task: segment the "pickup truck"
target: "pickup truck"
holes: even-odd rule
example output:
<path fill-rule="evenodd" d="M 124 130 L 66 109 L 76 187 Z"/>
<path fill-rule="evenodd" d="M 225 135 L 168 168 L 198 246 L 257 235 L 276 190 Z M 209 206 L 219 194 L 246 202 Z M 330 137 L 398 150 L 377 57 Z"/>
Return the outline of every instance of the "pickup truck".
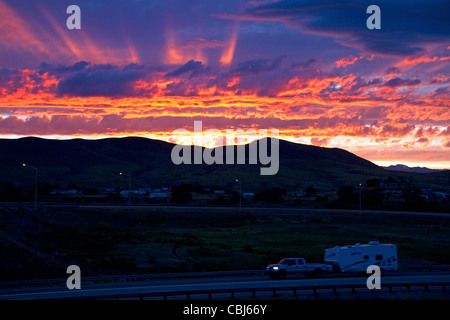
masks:
<path fill-rule="evenodd" d="M 284 258 L 276 264 L 271 264 L 266 267 L 266 273 L 273 279 L 284 279 L 291 275 L 303 275 L 306 277 L 321 277 L 324 272 L 328 272 L 332 271 L 332 267 L 326 264 L 306 263 L 305 258 Z"/>

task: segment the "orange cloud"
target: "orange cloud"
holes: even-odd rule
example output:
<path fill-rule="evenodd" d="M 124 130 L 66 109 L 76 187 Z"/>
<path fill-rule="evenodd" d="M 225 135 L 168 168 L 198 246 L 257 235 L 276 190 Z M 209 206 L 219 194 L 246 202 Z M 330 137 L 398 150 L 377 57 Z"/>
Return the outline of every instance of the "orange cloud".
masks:
<path fill-rule="evenodd" d="M 235 50 L 238 36 L 239 28 L 239 22 L 235 22 L 231 35 L 223 51 L 220 59 L 220 63 L 223 65 L 230 65 L 233 60 Z"/>
<path fill-rule="evenodd" d="M 164 63 L 170 65 L 178 65 L 183 64 L 191 60 L 199 61 L 203 63 L 208 62 L 203 52 L 204 46 L 199 44 L 198 42 L 190 42 L 190 45 L 184 44 L 179 44 L 176 38 L 174 31 L 170 27 L 166 27 L 166 55 L 164 59 Z"/>
<path fill-rule="evenodd" d="M 2 1 L 0 1 L 0 44 L 5 48 L 11 48 L 20 51 L 27 51 L 31 53 L 37 52 L 46 54 L 51 57 L 55 56 L 46 43 L 41 40 L 25 20 L 11 8 Z"/>
<path fill-rule="evenodd" d="M 358 150 L 358 144 L 384 146 L 383 150 L 408 147 L 409 152 L 435 150 L 441 153 L 448 152 L 448 139 L 450 112 L 447 91 L 422 93 L 393 86 L 388 88 L 382 81 L 376 82 L 365 81 L 352 74 L 339 77 L 323 74 L 304 77 L 294 75 L 277 86 L 278 94 L 265 96 L 260 94 L 251 86 L 242 86 L 249 79 L 242 75 L 223 75 L 206 73 L 187 80 L 182 76 L 167 77 L 164 72 L 154 71 L 150 74 L 143 74 L 132 82 L 133 96 L 66 96 L 57 92 L 62 81 L 67 79 L 68 75 L 49 68 L 46 72 L 29 69 L 17 70 L 9 81 L 0 82 L 0 87 L 5 94 L 0 95 L 0 135 L 51 135 L 91 137 L 138 135 L 166 139 L 174 129 L 192 126 L 194 120 L 203 120 L 205 128 L 210 127 L 224 131 L 228 128 L 238 127 L 243 129 L 250 128 L 279 129 L 281 139 L 305 139 L 306 143 L 317 145 Z M 434 77 L 430 82 L 447 81 L 441 77 Z M 423 81 L 417 87 L 426 87 L 430 84 Z M 375 157 L 375 148 L 371 150 L 373 159 L 381 159 Z M 88 66 L 82 71 L 89 74 Z M 417 158 L 425 153 L 416 152 Z"/>
<path fill-rule="evenodd" d="M 337 68 L 345 67 L 349 65 L 353 64 L 359 59 L 356 57 L 351 56 L 339 60 L 335 62 Z"/>
<path fill-rule="evenodd" d="M 408 57 L 403 60 L 403 63 L 407 65 L 415 65 L 423 63 L 437 62 L 441 62 L 450 61 L 450 57 L 446 56 L 442 57 L 433 56 L 435 57 L 429 57 L 425 55 L 418 57 Z"/>

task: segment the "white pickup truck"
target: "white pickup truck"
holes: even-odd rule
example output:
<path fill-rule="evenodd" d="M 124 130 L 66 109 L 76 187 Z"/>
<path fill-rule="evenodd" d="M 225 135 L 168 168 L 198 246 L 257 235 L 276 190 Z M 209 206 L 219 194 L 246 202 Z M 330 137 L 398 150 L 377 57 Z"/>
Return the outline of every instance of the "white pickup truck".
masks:
<path fill-rule="evenodd" d="M 276 264 L 272 264 L 268 265 L 266 269 L 266 273 L 273 279 L 284 279 L 288 276 L 295 275 L 303 275 L 307 277 L 321 277 L 324 272 L 328 272 L 332 271 L 332 267 L 326 264 L 310 263 L 306 263 L 305 258 L 284 258 Z"/>

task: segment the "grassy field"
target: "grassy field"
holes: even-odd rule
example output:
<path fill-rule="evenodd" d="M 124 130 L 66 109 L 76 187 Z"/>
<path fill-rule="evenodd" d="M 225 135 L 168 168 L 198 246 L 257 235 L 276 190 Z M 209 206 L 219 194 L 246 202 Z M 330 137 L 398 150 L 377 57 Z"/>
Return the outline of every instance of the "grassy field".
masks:
<path fill-rule="evenodd" d="M 38 213 L 25 209 L 2 209 L 0 213 L 0 276 L 2 280 L 66 277 L 65 270 L 70 263 L 79 265 L 84 275 L 203 271 L 242 269 L 262 269 L 266 265 L 288 256 L 302 256 L 311 262 L 322 262 L 324 249 L 332 246 L 367 242 L 373 240 L 397 244 L 400 265 L 417 264 L 450 264 L 450 219 L 437 217 L 377 216 L 364 216 L 335 213 L 316 213 L 242 212 L 225 211 L 165 210 L 133 209 L 130 214 L 128 210 L 110 209 L 40 209 Z"/>

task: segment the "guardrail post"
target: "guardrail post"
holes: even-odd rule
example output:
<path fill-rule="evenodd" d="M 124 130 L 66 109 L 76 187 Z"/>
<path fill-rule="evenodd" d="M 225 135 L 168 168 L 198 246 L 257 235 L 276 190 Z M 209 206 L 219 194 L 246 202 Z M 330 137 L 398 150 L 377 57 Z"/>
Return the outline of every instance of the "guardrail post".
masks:
<path fill-rule="evenodd" d="M 320 295 L 317 293 L 317 289 L 314 285 L 313 290 L 313 295 L 318 296 L 316 295 Z"/>
<path fill-rule="evenodd" d="M 424 286 L 425 291 L 429 292 L 428 291 L 428 284 L 426 283 L 423 284 Z"/>
<path fill-rule="evenodd" d="M 446 284 L 444 283 L 443 282 L 442 287 L 443 291 L 446 291 Z"/>
<path fill-rule="evenodd" d="M 358 293 L 357 292 L 354 286 L 350 287 L 352 288 L 352 293 L 354 294 Z"/>
<path fill-rule="evenodd" d="M 408 282 L 406 285 L 408 293 L 409 292 L 411 291 L 410 285 Z"/>
<path fill-rule="evenodd" d="M 251 290 L 253 298 L 255 299 L 256 297 L 256 293 L 254 289 L 252 288 Z"/>
<path fill-rule="evenodd" d="M 333 290 L 333 294 L 336 295 L 338 294 L 336 287 L 337 286 L 333 286 L 332 288 Z"/>
<path fill-rule="evenodd" d="M 235 298 L 234 291 L 233 289 L 230 290 L 231 294 L 231 298 L 234 299 Z"/>
<path fill-rule="evenodd" d="M 272 290 L 274 298 L 275 297 L 277 296 L 275 288 L 270 289 Z"/>
<path fill-rule="evenodd" d="M 209 300 L 212 300 L 212 291 L 210 290 L 208 290 L 208 294 Z"/>
<path fill-rule="evenodd" d="M 390 283 L 387 285 L 389 289 L 389 293 L 390 291 L 392 294 L 393 291 L 392 284 Z"/>
<path fill-rule="evenodd" d="M 297 292 L 295 287 L 292 288 L 293 291 L 293 295 L 296 296 L 297 296 Z"/>

